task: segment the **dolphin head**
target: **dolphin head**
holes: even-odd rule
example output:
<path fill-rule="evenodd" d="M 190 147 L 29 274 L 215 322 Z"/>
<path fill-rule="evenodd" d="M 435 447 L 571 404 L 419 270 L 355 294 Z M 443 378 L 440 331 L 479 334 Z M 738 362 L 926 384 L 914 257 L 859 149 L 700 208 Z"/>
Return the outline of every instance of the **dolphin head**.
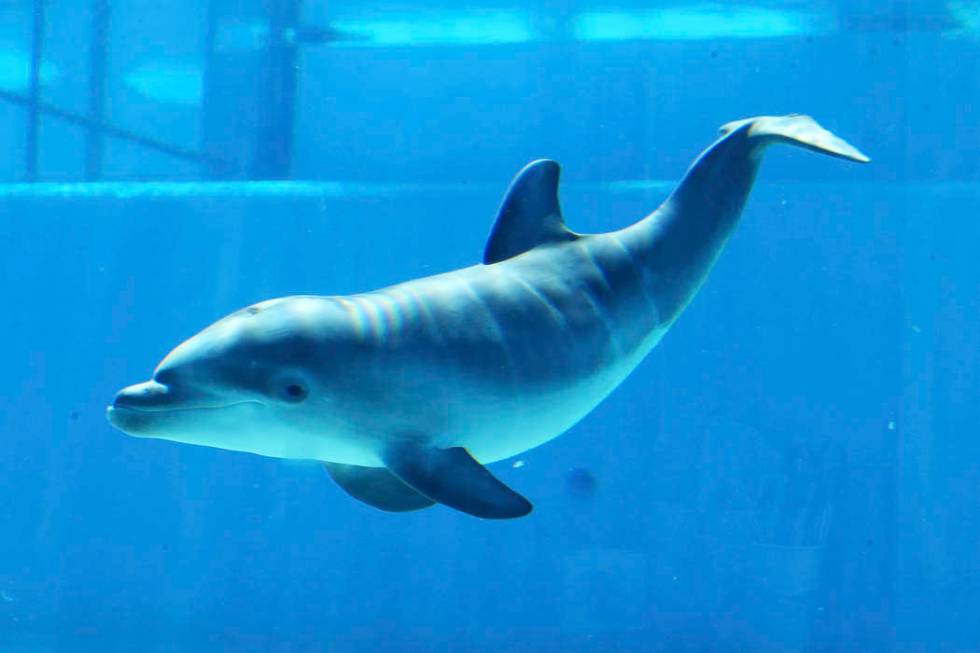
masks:
<path fill-rule="evenodd" d="M 331 418 L 331 331 L 335 323 L 314 298 L 293 298 L 264 302 L 236 312 L 210 326 L 176 347 L 157 367 L 150 380 L 120 390 L 106 413 L 111 424 L 127 434 L 283 457 L 310 457 L 306 450 L 295 452 L 300 437 L 332 429 Z"/>

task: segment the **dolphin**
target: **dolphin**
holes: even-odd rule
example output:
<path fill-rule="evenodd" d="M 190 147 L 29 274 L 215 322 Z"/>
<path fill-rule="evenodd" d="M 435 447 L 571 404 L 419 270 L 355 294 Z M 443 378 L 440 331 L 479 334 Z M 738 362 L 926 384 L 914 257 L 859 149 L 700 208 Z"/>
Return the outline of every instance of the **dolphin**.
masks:
<path fill-rule="evenodd" d="M 650 215 L 624 229 L 600 234 L 578 234 L 565 227 L 558 201 L 559 166 L 553 160 L 535 160 L 519 172 L 505 194 L 480 264 L 360 294 L 345 296 L 294 296 L 259 302 L 223 318 L 174 348 L 154 370 L 151 380 L 121 389 L 106 412 L 110 424 L 128 434 L 282 458 L 320 460 L 345 493 L 378 509 L 394 512 L 417 510 L 439 503 L 484 519 L 516 518 L 531 512 L 531 502 L 501 482 L 484 466 L 546 443 L 573 426 L 618 386 L 657 344 L 699 290 L 738 222 L 766 147 L 780 142 L 863 163 L 870 159 L 805 115 L 742 119 L 722 126 L 720 137 L 697 158 L 673 193 Z"/>

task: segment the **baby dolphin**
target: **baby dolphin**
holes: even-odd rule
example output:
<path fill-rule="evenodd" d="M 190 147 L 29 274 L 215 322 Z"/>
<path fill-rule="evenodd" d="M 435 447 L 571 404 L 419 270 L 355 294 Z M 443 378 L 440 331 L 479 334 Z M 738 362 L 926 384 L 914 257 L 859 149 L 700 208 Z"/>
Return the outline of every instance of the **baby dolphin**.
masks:
<path fill-rule="evenodd" d="M 150 380 L 121 390 L 106 413 L 111 424 L 127 434 L 279 457 L 322 461 L 332 478 L 350 495 L 383 511 L 411 511 L 439 503 L 485 519 L 516 518 L 531 512 L 531 504 L 492 475 L 483 465 L 522 453 L 554 438 L 579 421 L 624 380 L 657 343 L 698 291 L 737 223 L 766 147 L 781 142 L 861 163 L 870 159 L 805 115 L 749 118 L 724 125 L 719 138 L 697 158 L 677 188 L 654 213 L 627 228 L 603 234 L 577 234 L 565 227 L 558 202 L 559 165 L 549 159 L 532 162 L 517 175 L 504 198 L 479 265 L 350 296 L 295 296 L 265 301 L 233 313 L 177 346 L 158 366 Z"/>

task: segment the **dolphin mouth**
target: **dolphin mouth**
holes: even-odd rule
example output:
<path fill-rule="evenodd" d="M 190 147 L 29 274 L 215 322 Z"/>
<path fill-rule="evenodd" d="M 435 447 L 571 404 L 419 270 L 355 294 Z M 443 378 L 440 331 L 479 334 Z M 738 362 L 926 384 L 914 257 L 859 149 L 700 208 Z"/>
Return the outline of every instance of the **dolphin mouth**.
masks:
<path fill-rule="evenodd" d="M 106 418 L 113 427 L 128 435 L 141 438 L 157 438 L 172 439 L 167 435 L 181 432 L 189 426 L 211 414 L 216 414 L 222 411 L 248 405 L 261 405 L 260 401 L 246 400 L 219 402 L 214 400 L 189 402 L 171 395 L 156 382 L 151 381 L 125 388 L 117 394 L 112 404 L 106 407 Z"/>
<path fill-rule="evenodd" d="M 108 409 L 112 411 L 128 411 L 140 413 L 178 412 L 200 410 L 214 410 L 226 408 L 241 404 L 262 402 L 254 400 L 221 401 L 204 397 L 196 399 L 174 391 L 172 387 L 153 380 L 145 382 L 129 386 L 119 391 Z"/>
<path fill-rule="evenodd" d="M 203 413 L 222 410 L 246 404 L 261 404 L 255 400 L 219 401 L 212 397 L 190 397 L 176 391 L 170 386 L 152 380 L 123 388 L 118 392 L 110 406 L 106 410 L 106 416 L 111 425 L 130 435 L 142 435 L 157 431 L 162 425 L 195 413 Z"/>
<path fill-rule="evenodd" d="M 119 413 L 132 413 L 149 415 L 165 413 L 177 413 L 201 411 L 213 411 L 248 404 L 261 405 L 261 402 L 248 400 L 217 404 L 186 406 L 170 406 L 154 408 L 139 408 L 128 406 L 122 406 L 114 404 L 107 406 L 106 410 L 108 414 Z"/>

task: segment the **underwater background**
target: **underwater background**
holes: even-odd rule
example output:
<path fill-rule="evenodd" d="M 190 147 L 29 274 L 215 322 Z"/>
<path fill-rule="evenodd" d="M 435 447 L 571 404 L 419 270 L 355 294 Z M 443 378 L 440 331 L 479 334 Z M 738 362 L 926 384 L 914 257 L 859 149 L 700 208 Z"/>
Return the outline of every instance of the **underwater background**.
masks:
<path fill-rule="evenodd" d="M 980 647 L 980 5 L 974 1 L 656 2 L 465 0 L 167 0 L 2 0 L 0 9 L 0 335 L 0 652 L 41 651 L 978 651 Z M 530 517 L 505 523 L 481 521 L 444 508 L 394 515 L 375 511 L 341 493 L 319 465 L 127 437 L 109 427 L 103 412 L 118 388 L 144 379 L 168 350 L 212 321 L 251 302 L 283 295 L 350 293 L 476 263 L 506 183 L 529 159 L 551 157 L 563 164 L 562 204 L 571 229 L 601 232 L 629 224 L 656 208 L 721 124 L 740 117 L 806 112 L 873 158 L 863 168 L 785 147 L 769 152 L 738 229 L 698 297 L 639 369 L 586 419 L 558 439 L 491 470 L 536 504 Z"/>

